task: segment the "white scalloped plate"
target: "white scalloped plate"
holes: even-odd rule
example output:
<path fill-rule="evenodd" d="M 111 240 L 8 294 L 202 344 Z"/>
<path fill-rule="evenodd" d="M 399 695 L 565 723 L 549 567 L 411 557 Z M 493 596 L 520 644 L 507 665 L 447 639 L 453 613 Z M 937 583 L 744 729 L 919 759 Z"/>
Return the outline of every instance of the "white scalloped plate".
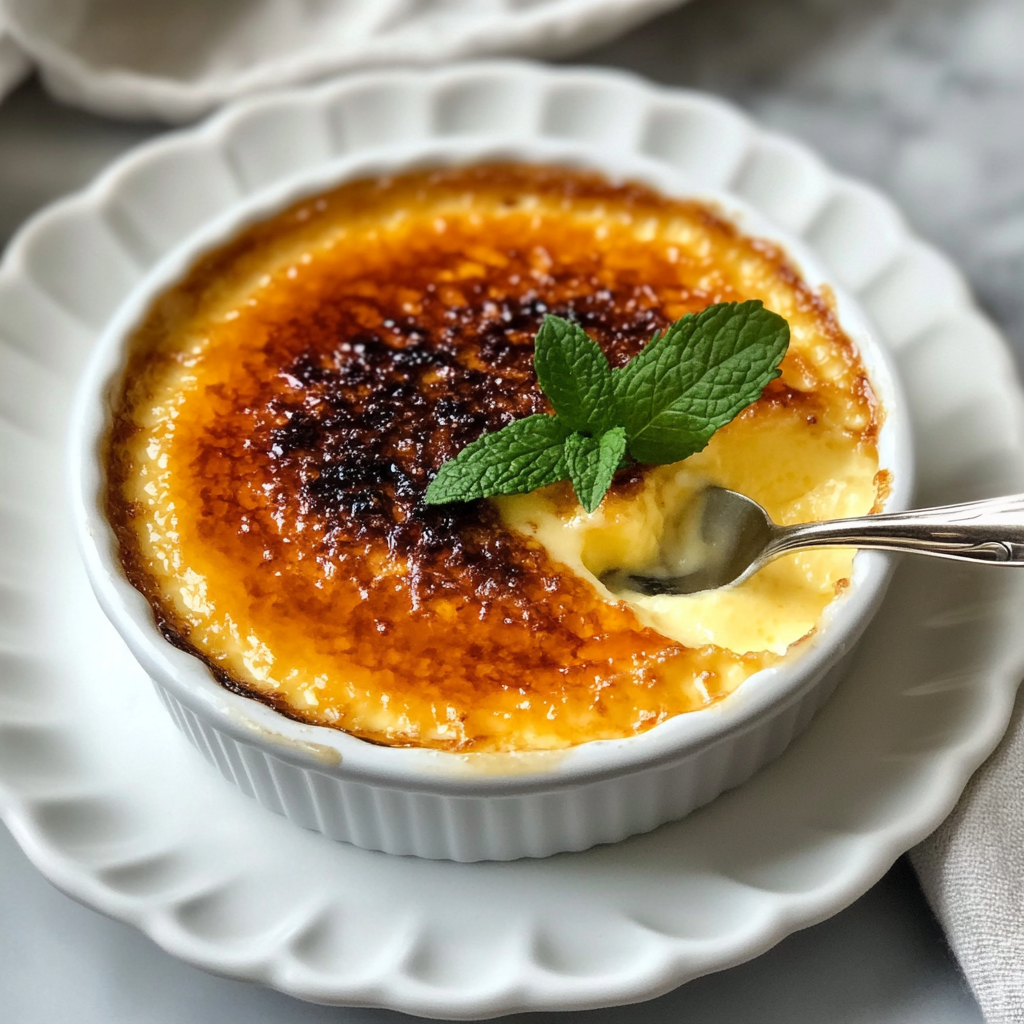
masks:
<path fill-rule="evenodd" d="M 590 1007 L 639 1000 L 758 954 L 792 931 L 835 913 L 871 886 L 898 856 L 939 824 L 1004 730 L 1024 664 L 1024 638 L 1015 621 L 1024 592 L 1024 574 L 917 560 L 904 562 L 843 683 L 807 733 L 767 770 L 685 820 L 620 844 L 545 860 L 467 865 L 390 857 L 331 842 L 269 814 L 221 779 L 177 733 L 142 674 L 96 606 L 75 555 L 64 497 L 62 434 L 69 397 L 89 345 L 140 275 L 173 244 L 246 193 L 347 151 L 441 135 L 570 138 L 592 148 L 595 162 L 626 150 L 669 163 L 699 190 L 731 190 L 804 241 L 872 316 L 901 368 L 915 426 L 921 500 L 948 501 L 1020 489 L 1024 482 L 1020 395 L 1007 351 L 946 260 L 911 237 L 898 214 L 877 193 L 836 176 L 802 147 L 761 131 L 717 99 L 655 88 L 618 74 L 495 62 L 420 73 L 379 73 L 248 102 L 195 129 L 163 138 L 122 160 L 87 190 L 39 215 L 13 242 L 0 272 L 0 795 L 2 816 L 39 870 L 73 897 L 140 928 L 175 955 L 219 974 L 259 981 L 300 997 L 328 1003 L 388 1006 L 428 1016 L 469 1018 L 525 1010 Z"/>
<path fill-rule="evenodd" d="M 117 117 L 154 117 L 174 122 L 189 120 L 225 102 L 271 88 L 297 84 L 368 66 L 405 66 L 502 53 L 552 57 L 576 52 L 613 38 L 658 13 L 682 4 L 686 0 L 323 0 L 283 3 L 277 0 L 178 0 L 171 4 L 147 0 L 1 0 L 18 43 L 36 60 L 49 90 L 68 103 Z"/>

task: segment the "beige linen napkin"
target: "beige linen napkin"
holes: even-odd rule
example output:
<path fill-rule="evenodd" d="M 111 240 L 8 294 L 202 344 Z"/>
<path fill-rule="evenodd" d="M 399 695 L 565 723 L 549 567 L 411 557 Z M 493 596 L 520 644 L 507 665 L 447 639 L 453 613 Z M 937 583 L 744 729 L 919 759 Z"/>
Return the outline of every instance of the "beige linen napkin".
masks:
<path fill-rule="evenodd" d="M 989 1024 L 1024 1024 L 1024 689 L 1021 690 L 1007 734 L 998 748 L 972 778 L 951 816 L 910 854 L 927 898 L 941 923 Z"/>

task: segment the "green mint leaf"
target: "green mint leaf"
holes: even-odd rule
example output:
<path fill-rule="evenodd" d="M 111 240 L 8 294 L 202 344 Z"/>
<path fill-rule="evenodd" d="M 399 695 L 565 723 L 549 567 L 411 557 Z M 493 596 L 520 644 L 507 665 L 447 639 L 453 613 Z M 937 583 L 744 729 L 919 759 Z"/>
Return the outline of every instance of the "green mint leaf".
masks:
<path fill-rule="evenodd" d="M 425 501 L 429 504 L 440 504 L 505 494 L 524 493 L 567 478 L 568 474 L 564 454 L 564 443 L 572 431 L 557 417 L 539 414 L 513 422 L 497 432 L 484 435 L 468 445 L 453 459 L 443 464 L 425 492 Z"/>
<path fill-rule="evenodd" d="M 547 315 L 535 339 L 534 363 L 540 385 L 561 420 L 573 431 L 597 433 L 606 428 L 611 402 L 611 370 L 607 359 L 599 347 L 579 325 L 555 316 Z"/>
<path fill-rule="evenodd" d="M 603 353 L 578 325 L 554 316 L 546 317 L 536 340 L 535 365 L 541 387 L 555 409 L 556 416 L 534 415 L 476 440 L 443 466 L 426 491 L 425 502 L 436 504 L 530 491 L 569 478 L 582 505 L 590 514 L 601 504 L 616 470 L 632 463 L 665 464 L 682 460 L 704 448 L 713 434 L 759 397 L 767 384 L 781 374 L 778 368 L 790 342 L 787 322 L 755 300 L 742 303 L 722 303 L 675 322 L 621 369 L 611 370 Z"/>
<path fill-rule="evenodd" d="M 764 308 L 758 299 L 740 303 L 715 304 L 697 315 L 692 314 L 680 319 L 625 366 L 612 372 L 614 401 L 613 422 L 626 428 L 629 456 L 642 463 L 663 464 L 679 461 L 703 449 L 713 434 L 759 397 L 767 383 L 780 375 L 778 367 L 787 349 L 790 329 L 784 318 Z"/>
<path fill-rule="evenodd" d="M 626 448 L 627 441 L 624 427 L 614 427 L 595 438 L 578 433 L 571 434 L 564 443 L 565 464 L 577 497 L 584 509 L 589 513 L 593 513 L 600 504 L 612 482 L 613 475 L 619 467 Z"/>

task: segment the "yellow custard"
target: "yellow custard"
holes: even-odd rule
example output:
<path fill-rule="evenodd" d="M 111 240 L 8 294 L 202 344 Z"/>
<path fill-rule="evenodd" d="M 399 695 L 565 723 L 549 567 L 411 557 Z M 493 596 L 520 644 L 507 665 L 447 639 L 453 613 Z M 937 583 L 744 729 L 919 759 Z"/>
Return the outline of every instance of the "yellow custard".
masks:
<path fill-rule="evenodd" d="M 349 183 L 254 226 L 206 258 L 156 301 L 134 336 L 108 448 L 108 509 L 128 577 L 149 599 L 166 638 L 203 659 L 224 685 L 271 704 L 285 714 L 381 743 L 469 751 L 549 749 L 639 733 L 673 715 L 708 706 L 800 644 L 850 577 L 852 553 L 836 551 L 788 555 L 737 588 L 688 597 L 617 601 L 595 578 L 610 565 L 643 564 L 657 544 L 664 515 L 709 482 L 750 494 L 782 523 L 868 513 L 881 497 L 876 444 L 880 415 L 863 366 L 826 300 L 810 289 L 775 246 L 745 237 L 708 206 L 566 168 L 482 165 Z M 673 466 L 623 470 L 593 516 L 582 512 L 566 483 L 525 495 L 455 506 L 425 506 L 422 495 L 440 464 L 482 433 L 548 408 L 532 369 L 532 340 L 546 312 L 575 317 L 619 366 L 673 320 L 716 302 L 757 298 L 790 321 L 792 341 L 779 380 L 696 456 Z"/>
<path fill-rule="evenodd" d="M 641 568 L 657 561 L 659 540 L 667 528 L 666 516 L 683 514 L 704 487 L 713 484 L 740 491 L 757 500 L 778 524 L 787 524 L 868 514 L 876 503 L 876 456 L 849 445 L 845 429 L 808 431 L 805 424 L 783 411 L 768 412 L 737 420 L 717 433 L 705 450 L 674 466 L 651 468 L 637 493 L 611 495 L 592 516 L 545 491 L 496 499 L 505 524 L 538 540 L 556 560 L 600 587 L 599 576 L 612 568 Z M 739 653 L 766 652 L 779 655 L 813 631 L 823 611 L 850 578 L 853 554 L 849 549 L 808 550 L 779 559 L 736 587 L 685 596 L 626 596 L 639 620 L 692 649 L 711 644 Z"/>

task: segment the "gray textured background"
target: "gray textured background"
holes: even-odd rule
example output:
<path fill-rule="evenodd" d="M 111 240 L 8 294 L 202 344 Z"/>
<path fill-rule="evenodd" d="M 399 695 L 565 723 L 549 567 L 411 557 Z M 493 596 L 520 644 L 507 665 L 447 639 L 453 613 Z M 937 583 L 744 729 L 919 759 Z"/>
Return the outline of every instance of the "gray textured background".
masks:
<path fill-rule="evenodd" d="M 699 0 L 577 60 L 631 69 L 663 83 L 708 89 L 738 103 L 767 125 L 804 139 L 841 170 L 878 185 L 899 202 L 917 232 L 946 250 L 966 272 L 981 302 L 1011 341 L 1019 367 L 1024 367 L 1024 0 Z M 903 860 L 876 888 L 833 920 L 791 937 L 755 962 L 706 978 L 640 1008 L 515 1019 L 586 1024 L 623 1024 L 627 1021 L 768 1024 L 961 1024 L 981 1017 Z M 0 829 L 0 1020 L 17 1024 L 72 1020 L 79 1024 L 176 1024 L 182 1020 L 288 1024 L 390 1024 L 406 1017 L 388 1012 L 317 1008 L 241 983 L 215 979 L 171 959 L 130 929 L 81 908 L 51 889 L 32 869 L 7 833 Z M 0 105 L 0 244 L 41 204 L 84 183 L 122 151 L 159 130 L 155 125 L 121 125 L 54 105 L 31 81 Z"/>

